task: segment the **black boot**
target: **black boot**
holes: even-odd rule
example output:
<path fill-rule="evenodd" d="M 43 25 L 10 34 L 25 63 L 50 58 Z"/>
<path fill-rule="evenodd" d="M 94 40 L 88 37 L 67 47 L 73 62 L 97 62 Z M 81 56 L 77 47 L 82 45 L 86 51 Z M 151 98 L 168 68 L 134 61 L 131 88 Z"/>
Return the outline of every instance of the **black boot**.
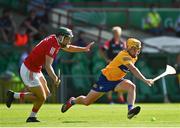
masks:
<path fill-rule="evenodd" d="M 10 90 L 8 90 L 7 95 L 6 105 L 9 109 L 10 108 L 12 103 L 15 99 L 14 98 L 14 92 Z"/>
<path fill-rule="evenodd" d="M 40 122 L 39 119 L 38 121 L 36 117 L 28 117 L 26 121 L 27 122 Z"/>
<path fill-rule="evenodd" d="M 129 111 L 127 116 L 129 120 L 130 119 L 132 118 L 139 113 L 141 108 L 139 107 L 141 106 L 138 106 L 134 108 L 130 110 Z"/>

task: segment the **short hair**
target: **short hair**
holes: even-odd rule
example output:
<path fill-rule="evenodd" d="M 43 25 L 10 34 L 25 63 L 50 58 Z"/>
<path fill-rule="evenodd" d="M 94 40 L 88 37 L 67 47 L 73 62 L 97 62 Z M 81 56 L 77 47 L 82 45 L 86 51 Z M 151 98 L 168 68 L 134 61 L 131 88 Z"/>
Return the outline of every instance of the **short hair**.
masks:
<path fill-rule="evenodd" d="M 141 49 L 141 41 L 135 38 L 128 38 L 127 43 L 127 48 L 130 49 L 132 47 L 134 47 L 138 49 Z"/>
<path fill-rule="evenodd" d="M 117 32 L 120 36 L 122 32 L 122 31 L 121 27 L 117 26 L 115 26 L 112 28 L 112 32 Z"/>

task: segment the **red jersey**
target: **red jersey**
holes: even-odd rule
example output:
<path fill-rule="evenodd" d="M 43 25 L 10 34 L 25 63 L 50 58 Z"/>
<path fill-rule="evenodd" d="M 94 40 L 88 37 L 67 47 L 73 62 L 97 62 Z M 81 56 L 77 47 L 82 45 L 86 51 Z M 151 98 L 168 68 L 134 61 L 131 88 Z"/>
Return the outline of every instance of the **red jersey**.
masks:
<path fill-rule="evenodd" d="M 51 56 L 49 57 L 55 58 L 60 48 L 60 45 L 59 45 L 56 37 L 53 33 L 53 35 L 51 35 L 42 40 L 41 41 L 40 43 L 35 46 L 29 55 L 25 60 L 24 63 L 29 70 L 35 72 L 40 72 L 42 68 L 42 67 L 45 63 L 45 61 L 46 55 Z"/>

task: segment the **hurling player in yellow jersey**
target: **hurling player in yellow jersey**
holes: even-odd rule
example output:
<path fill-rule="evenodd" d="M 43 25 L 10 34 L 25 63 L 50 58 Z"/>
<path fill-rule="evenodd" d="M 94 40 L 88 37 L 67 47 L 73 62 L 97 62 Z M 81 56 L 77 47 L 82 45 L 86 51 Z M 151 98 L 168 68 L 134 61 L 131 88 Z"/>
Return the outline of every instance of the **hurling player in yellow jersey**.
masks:
<path fill-rule="evenodd" d="M 128 96 L 127 97 L 128 108 L 128 112 L 127 116 L 129 120 L 140 112 L 140 107 L 138 106 L 134 107 L 135 100 L 136 96 L 136 85 L 129 80 L 124 78 L 128 71 L 132 72 L 134 76 L 146 83 L 147 85 L 151 86 L 153 83 L 152 79 L 146 79 L 141 73 L 134 65 L 137 60 L 137 57 L 140 52 L 141 48 L 141 42 L 138 40 L 134 38 L 129 38 L 127 41 L 127 49 L 120 52 L 118 54 L 102 71 L 101 75 L 98 80 L 93 86 L 89 93 L 85 96 L 82 95 L 76 98 L 72 97 L 62 106 L 61 111 L 61 112 L 65 112 L 73 105 L 78 104 L 82 104 L 87 106 L 91 104 L 101 97 L 103 94 L 111 90 L 113 90 L 116 92 L 127 92 Z"/>

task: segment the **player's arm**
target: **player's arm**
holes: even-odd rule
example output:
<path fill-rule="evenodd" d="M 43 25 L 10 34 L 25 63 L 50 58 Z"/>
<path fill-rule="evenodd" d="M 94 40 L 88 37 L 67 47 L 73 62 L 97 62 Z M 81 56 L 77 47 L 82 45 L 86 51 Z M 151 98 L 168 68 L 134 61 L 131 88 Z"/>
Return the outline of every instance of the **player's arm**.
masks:
<path fill-rule="evenodd" d="M 53 68 L 52 65 L 54 59 L 51 57 L 47 55 L 46 54 L 45 64 L 45 68 L 48 74 L 53 80 L 55 84 L 57 83 L 58 85 L 58 78 L 55 73 Z"/>
<path fill-rule="evenodd" d="M 91 46 L 95 43 L 93 42 L 92 42 L 85 47 L 81 47 L 73 45 L 67 45 L 67 47 L 65 48 L 61 48 L 65 51 L 70 52 L 86 52 L 90 51 Z"/>
<path fill-rule="evenodd" d="M 146 79 L 143 75 L 139 70 L 136 66 L 135 68 L 135 65 L 132 63 L 130 63 L 126 65 L 128 69 L 132 72 L 135 77 L 141 80 L 150 86 L 151 86 L 152 83 L 153 85 L 153 81 L 150 79 Z"/>

